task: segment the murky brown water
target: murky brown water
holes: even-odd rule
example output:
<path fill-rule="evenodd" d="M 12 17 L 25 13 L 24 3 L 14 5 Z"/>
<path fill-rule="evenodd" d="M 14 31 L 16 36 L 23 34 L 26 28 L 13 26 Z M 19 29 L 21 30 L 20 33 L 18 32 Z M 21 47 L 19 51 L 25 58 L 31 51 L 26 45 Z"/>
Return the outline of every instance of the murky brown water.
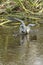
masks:
<path fill-rule="evenodd" d="M 18 33 L 14 33 L 14 30 L 12 29 L 9 30 L 8 28 L 8 30 L 4 28 L 0 27 L 0 65 L 43 65 L 43 26 L 42 26 L 37 29 L 35 30 L 37 31 L 33 31 L 33 32 L 29 34 L 24 36 L 25 35 L 19 35 Z M 12 30 L 12 31 L 11 32 L 11 30 Z"/>

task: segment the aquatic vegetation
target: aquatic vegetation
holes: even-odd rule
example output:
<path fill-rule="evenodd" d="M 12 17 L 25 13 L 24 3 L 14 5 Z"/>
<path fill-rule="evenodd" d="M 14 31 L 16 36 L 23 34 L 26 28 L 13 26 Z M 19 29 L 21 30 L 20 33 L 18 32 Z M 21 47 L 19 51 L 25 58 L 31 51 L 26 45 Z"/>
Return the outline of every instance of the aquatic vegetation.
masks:
<path fill-rule="evenodd" d="M 38 23 L 42 21 L 43 19 L 43 1 L 41 0 L 17 0 L 19 1 L 15 0 L 13 0 L 9 1 L 11 0 L 7 0 L 3 2 L 2 0 L 3 3 L 0 5 L 0 16 L 2 20 L 3 18 L 6 19 L 4 21 L 0 23 L 0 25 L 2 25 L 6 23 L 10 22 L 7 18 L 9 16 L 13 16 L 13 17 L 22 19 L 28 23 L 29 22 L 33 23 L 37 23 L 38 21 Z M 7 19 L 7 22 L 6 20 Z M 0 19 L 0 21 L 1 21 L 1 20 Z"/>

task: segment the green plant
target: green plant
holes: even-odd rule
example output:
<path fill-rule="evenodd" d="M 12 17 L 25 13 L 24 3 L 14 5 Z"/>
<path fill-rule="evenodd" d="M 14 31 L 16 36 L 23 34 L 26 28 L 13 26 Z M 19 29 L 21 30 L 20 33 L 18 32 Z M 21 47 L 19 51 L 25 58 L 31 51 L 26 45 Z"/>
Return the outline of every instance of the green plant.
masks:
<path fill-rule="evenodd" d="M 21 16 L 21 18 L 24 17 L 26 21 L 26 19 L 28 19 L 32 22 L 35 22 L 36 23 L 40 21 L 40 23 L 42 19 L 43 21 L 43 1 L 41 0 L 15 0 L 13 1 L 17 3 L 16 4 L 20 6 L 22 9 L 22 11 L 18 13 L 14 14 L 16 13 L 12 14 L 11 12 L 11 15 L 9 14 L 5 16 L 12 16 L 20 18 Z M 7 8 L 7 11 L 10 12 L 11 10 L 11 8 Z M 3 23 L 3 22 L 2 21 L 2 23 Z"/>

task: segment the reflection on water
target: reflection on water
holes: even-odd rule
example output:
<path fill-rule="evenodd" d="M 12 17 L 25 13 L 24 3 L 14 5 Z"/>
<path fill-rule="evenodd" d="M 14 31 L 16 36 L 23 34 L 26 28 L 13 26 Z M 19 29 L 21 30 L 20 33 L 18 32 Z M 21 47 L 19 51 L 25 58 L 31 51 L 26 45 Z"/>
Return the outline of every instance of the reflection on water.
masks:
<path fill-rule="evenodd" d="M 5 30 L 0 28 L 1 32 L 0 30 L 0 65 L 43 65 L 43 27 L 40 27 L 37 32 L 33 32 L 28 35 L 20 35 L 17 33 L 13 34 L 15 35 L 13 36 L 10 30 L 10 33 L 8 30 L 7 34 Z M 8 34 L 8 32 L 9 32 L 9 33 Z M 35 33 L 35 34 L 34 35 L 34 33 Z"/>

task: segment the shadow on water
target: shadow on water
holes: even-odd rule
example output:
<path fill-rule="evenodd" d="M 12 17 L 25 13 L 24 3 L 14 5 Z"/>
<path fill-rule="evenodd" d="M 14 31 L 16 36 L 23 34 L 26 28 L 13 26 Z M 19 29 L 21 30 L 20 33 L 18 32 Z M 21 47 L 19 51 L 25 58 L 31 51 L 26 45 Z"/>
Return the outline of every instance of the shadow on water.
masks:
<path fill-rule="evenodd" d="M 12 30 L 3 29 L 5 28 L 0 28 L 1 32 L 0 30 L 0 65 L 42 65 L 43 63 L 43 27 L 40 27 L 37 32 L 37 29 L 36 31 L 32 30 L 32 32 L 30 34 L 26 35 L 21 35 L 17 33 L 13 34 L 14 30 L 10 31 Z M 15 30 L 15 32 L 16 32 L 16 31 Z"/>

